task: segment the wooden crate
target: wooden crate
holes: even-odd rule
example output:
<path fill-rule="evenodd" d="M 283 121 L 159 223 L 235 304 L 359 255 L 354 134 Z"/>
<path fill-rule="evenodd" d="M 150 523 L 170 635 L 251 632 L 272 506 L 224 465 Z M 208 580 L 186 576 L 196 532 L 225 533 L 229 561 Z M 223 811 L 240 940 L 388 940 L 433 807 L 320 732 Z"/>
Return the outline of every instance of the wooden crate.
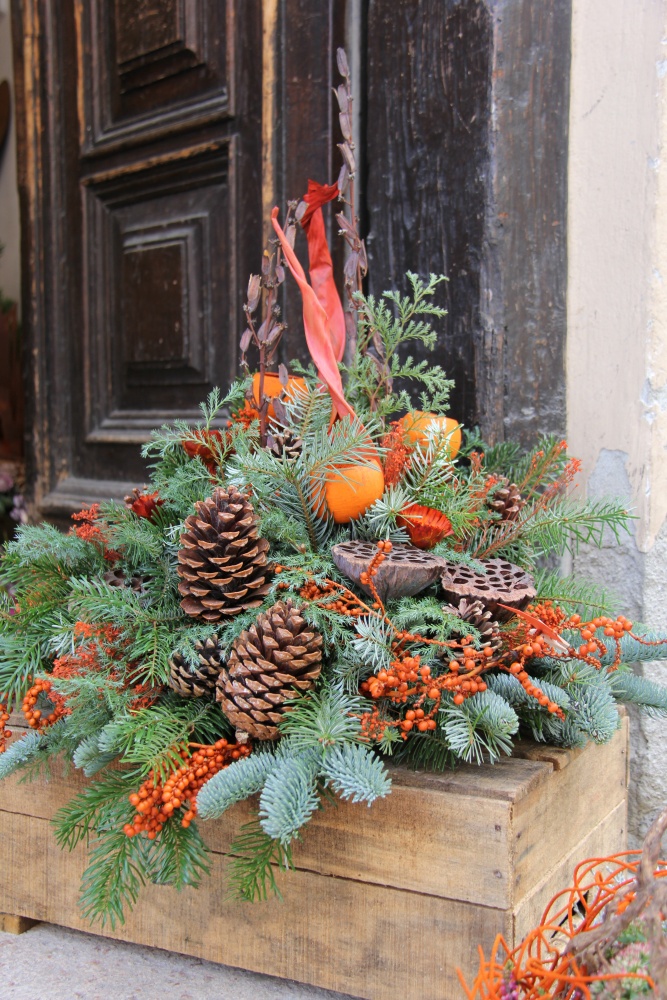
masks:
<path fill-rule="evenodd" d="M 476 966 L 478 944 L 488 949 L 499 931 L 511 942 L 517 941 L 537 922 L 550 895 L 568 884 L 574 864 L 586 857 L 623 850 L 626 840 L 627 722 L 610 743 L 576 752 L 520 743 L 513 757 L 493 766 L 465 766 L 440 776 L 394 768 L 392 795 L 370 807 L 346 804 L 326 808 L 312 820 L 295 855 L 297 871 L 280 878 L 284 899 L 252 905 L 226 901 L 222 879 L 225 853 L 239 825 L 248 820 L 249 806 L 241 803 L 219 822 L 200 825 L 212 851 L 212 875 L 198 891 L 151 886 L 143 892 L 137 908 L 115 932 L 93 928 L 97 933 L 378 1000 L 396 996 L 448 1000 L 461 996 L 455 970 L 459 965 L 469 977 Z M 48 820 L 82 785 L 80 776 L 55 777 L 47 784 L 21 784 L 11 778 L 0 786 L 0 912 L 90 931 L 77 910 L 77 895 L 86 854 L 82 848 L 68 854 L 58 849 Z"/>

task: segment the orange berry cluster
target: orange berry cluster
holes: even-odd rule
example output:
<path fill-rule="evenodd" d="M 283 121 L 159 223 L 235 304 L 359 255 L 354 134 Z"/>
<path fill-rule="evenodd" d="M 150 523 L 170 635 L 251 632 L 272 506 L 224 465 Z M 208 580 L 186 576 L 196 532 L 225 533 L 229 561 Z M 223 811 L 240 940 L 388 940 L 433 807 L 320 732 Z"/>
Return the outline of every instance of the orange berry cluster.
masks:
<path fill-rule="evenodd" d="M 5 752 L 7 740 L 12 736 L 11 729 L 5 728 L 9 718 L 9 714 L 6 702 L 0 701 L 0 753 Z M 0 699 L 4 698 L 4 695 L 0 695 Z"/>
<path fill-rule="evenodd" d="M 192 748 L 195 752 L 186 760 L 180 755 L 181 766 L 176 768 L 163 784 L 158 775 L 153 770 L 136 793 L 130 795 L 129 800 L 136 810 L 134 820 L 123 827 L 124 832 L 129 838 L 144 832 L 149 840 L 154 840 L 167 821 L 182 808 L 186 810 L 181 816 L 181 827 L 188 828 L 196 814 L 196 796 L 201 787 L 216 773 L 234 761 L 250 754 L 251 748 L 246 744 L 231 744 L 224 738 L 211 745 L 189 744 L 186 754 Z M 183 753 L 183 748 L 179 748 L 179 755 Z"/>
<path fill-rule="evenodd" d="M 64 706 L 64 698 L 52 691 L 52 682 L 47 679 L 42 679 L 35 682 L 25 695 L 22 705 L 22 710 L 29 727 L 39 731 L 56 722 L 61 716 L 69 714 L 70 710 Z M 52 701 L 54 708 L 50 714 L 46 715 L 39 709 L 35 707 L 39 697 L 43 693 Z"/>
<path fill-rule="evenodd" d="M 391 552 L 393 547 L 391 540 L 381 540 L 377 542 L 377 551 L 371 560 L 368 569 L 361 574 L 360 581 L 364 586 L 369 586 L 376 600 L 378 606 L 380 606 L 376 590 L 373 583 L 373 579 L 377 574 L 379 567 L 384 560 L 387 554 Z"/>
<path fill-rule="evenodd" d="M 547 697 L 541 689 L 533 684 L 532 679 L 524 668 L 524 662 L 521 660 L 514 663 L 510 666 L 509 671 L 520 682 L 526 693 L 531 697 L 535 698 L 539 705 L 546 708 L 549 713 L 559 715 L 562 719 L 563 713 L 557 704 Z"/>

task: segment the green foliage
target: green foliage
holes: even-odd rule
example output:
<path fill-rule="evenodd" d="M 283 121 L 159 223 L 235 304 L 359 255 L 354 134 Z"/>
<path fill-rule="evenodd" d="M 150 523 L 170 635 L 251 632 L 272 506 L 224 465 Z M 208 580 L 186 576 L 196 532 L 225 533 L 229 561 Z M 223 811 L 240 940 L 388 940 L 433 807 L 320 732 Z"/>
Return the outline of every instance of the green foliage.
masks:
<path fill-rule="evenodd" d="M 416 343 L 430 351 L 435 347 L 437 335 L 431 326 L 431 319 L 442 319 L 447 312 L 430 301 L 444 277 L 431 274 L 427 283 L 408 271 L 411 294 L 405 297 L 395 292 L 384 292 L 380 298 L 357 294 L 358 324 L 358 351 L 347 372 L 346 396 L 363 421 L 376 412 L 383 420 L 412 406 L 411 395 L 404 389 L 393 391 L 396 381 L 421 384 L 423 388 L 420 394 L 421 410 L 440 412 L 446 408 L 453 384 L 440 368 L 404 355 L 406 346 Z"/>
<path fill-rule="evenodd" d="M 320 757 L 311 752 L 296 756 L 286 755 L 278 761 L 267 777 L 260 797 L 259 808 L 260 823 L 267 836 L 285 846 L 289 844 L 319 805 L 316 779 L 321 761 Z"/>
<path fill-rule="evenodd" d="M 333 790 L 344 799 L 354 802 L 366 801 L 369 805 L 378 798 L 384 797 L 390 792 L 391 782 L 382 762 L 369 748 L 349 743 L 334 747 L 326 753 L 322 768 L 322 775 L 330 784 Z"/>
<path fill-rule="evenodd" d="M 151 769 L 163 777 L 182 762 L 177 747 L 190 742 L 195 734 L 208 744 L 213 744 L 228 727 L 216 704 L 200 699 L 182 699 L 170 692 L 161 702 L 150 707 L 115 717 L 113 721 L 107 724 L 99 735 L 98 748 L 103 753 L 121 757 L 127 763 L 137 765 L 138 773 L 145 777 Z"/>
<path fill-rule="evenodd" d="M 506 703 L 504 699 L 490 689 L 472 696 L 460 706 L 446 705 L 441 710 L 443 733 L 455 755 L 467 762 L 482 763 L 486 756 L 492 762 L 498 760 L 502 753 L 511 754 L 511 736 L 518 731 L 519 720 L 515 711 Z"/>
<path fill-rule="evenodd" d="M 217 818 L 232 805 L 260 792 L 268 775 L 276 763 L 273 753 L 266 750 L 241 759 L 215 774 L 204 786 L 197 797 L 198 813 L 203 820 Z"/>
<path fill-rule="evenodd" d="M 360 737 L 360 724 L 358 716 L 362 710 L 362 699 L 351 696 L 338 687 L 324 686 L 319 690 L 291 702 L 279 725 L 281 735 L 286 738 L 286 743 L 290 753 L 297 753 L 310 750 L 322 750 L 355 741 Z"/>
<path fill-rule="evenodd" d="M 272 896 L 282 898 L 276 878 L 276 870 L 286 872 L 294 868 L 290 846 L 271 838 L 265 831 L 258 818 L 242 827 L 230 848 L 232 858 L 228 865 L 227 876 L 230 895 L 235 898 L 247 901 L 264 900 Z"/>
<path fill-rule="evenodd" d="M 610 685 L 616 700 L 625 703 L 631 703 L 639 705 L 646 714 L 653 717 L 664 717 L 667 713 L 667 690 L 662 686 L 646 678 L 636 674 L 627 668 L 622 668 L 609 675 Z"/>
<path fill-rule="evenodd" d="M 12 744 L 8 748 L 0 757 L 0 779 L 7 777 L 31 762 L 42 750 L 43 738 L 39 733 L 31 731 Z"/>
<path fill-rule="evenodd" d="M 531 569 L 545 556 L 602 541 L 627 529 L 630 516 L 622 504 L 610 500 L 574 501 L 566 494 L 574 470 L 557 438 L 544 438 L 527 451 L 508 441 L 489 448 L 473 430 L 458 457 L 452 461 L 449 441 L 435 423 L 412 451 L 405 476 L 350 525 L 336 525 L 323 506 L 325 486 L 348 466 L 375 464 L 390 420 L 413 405 L 407 390 L 422 389 L 421 408 L 436 415 L 445 409 L 451 385 L 440 370 L 404 356 L 414 346 L 432 348 L 437 337 L 431 325 L 445 314 L 432 302 L 441 278 L 409 276 L 410 294 L 359 298 L 359 350 L 346 372 L 346 393 L 359 416 L 331 422 L 331 401 L 315 372 L 292 366 L 305 380 L 274 408 L 303 446 L 297 458 L 279 457 L 261 445 L 258 421 L 225 420 L 243 405 L 251 380 L 236 381 L 227 396 L 211 392 L 196 426 L 183 422 L 156 431 L 143 451 L 151 466 L 150 491 L 162 502 L 147 519 L 121 503 L 106 502 L 84 532 L 62 534 L 49 525 L 21 528 L 3 558 L 0 582 L 14 590 L 0 597 L 0 691 L 14 707 L 37 677 L 51 676 L 54 691 L 65 698 L 70 713 L 43 731 L 16 740 L 0 758 L 0 777 L 21 770 L 27 778 L 41 774 L 55 756 L 75 765 L 92 781 L 55 818 L 57 839 L 67 849 L 83 841 L 92 848 L 82 888 L 83 910 L 94 920 L 121 922 L 144 884 L 196 885 L 207 870 L 206 850 L 195 825 L 185 828 L 176 819 L 166 821 L 155 840 L 123 831 L 135 814 L 129 798 L 150 774 L 163 779 L 184 761 L 191 743 L 210 745 L 233 731 L 214 699 L 184 699 L 168 689 L 170 660 L 177 651 L 191 667 L 198 663 L 197 644 L 216 634 L 224 657 L 260 611 L 287 597 L 299 603 L 305 620 L 324 637 L 322 673 L 314 688 L 290 702 L 280 724 L 280 738 L 217 772 L 198 793 L 197 812 L 203 820 L 221 816 L 232 804 L 258 794 L 260 815 L 233 842 L 229 886 L 244 900 L 278 893 L 278 872 L 292 868 L 291 845 L 315 810 L 335 798 L 370 803 L 390 791 L 382 757 L 422 768 L 442 769 L 463 762 L 495 761 L 510 751 L 516 732 L 570 747 L 610 738 L 618 723 L 615 703 L 629 700 L 656 714 L 667 713 L 667 695 L 661 687 L 624 669 L 605 670 L 618 662 L 616 643 L 597 631 L 606 648 L 602 670 L 575 657 L 532 659 L 525 665 L 534 686 L 562 709 L 562 718 L 527 694 L 500 657 L 484 677 L 488 688 L 457 704 L 446 690 L 436 712 L 434 696 L 412 689 L 400 700 L 360 698 L 360 684 L 404 656 L 418 657 L 436 680 L 450 669 L 448 640 L 469 637 L 472 650 L 480 646 L 480 632 L 447 609 L 438 583 L 415 597 L 391 600 L 379 608 L 338 571 L 330 558 L 333 543 L 356 538 L 405 542 L 408 534 L 397 522 L 407 506 L 416 503 L 446 513 L 453 529 L 432 554 L 484 573 L 484 559 L 498 555 Z M 248 491 L 273 564 L 280 564 L 261 606 L 212 624 L 188 617 L 180 606 L 178 558 L 183 522 L 216 485 L 234 484 Z M 615 601 L 587 582 L 541 571 L 537 578 L 538 597 L 589 617 L 610 613 Z M 667 657 L 667 638 L 638 629 L 621 640 L 621 660 L 631 662 Z M 516 483 L 526 503 L 515 520 L 502 520 L 487 502 L 503 484 L 488 481 L 490 474 Z M 340 582 L 364 601 L 365 612 L 304 596 L 312 584 L 327 588 Z M 436 730 L 404 732 L 403 713 L 421 707 L 433 711 Z M 503 654 L 513 640 L 511 624 L 502 630 Z M 149 706 L 140 709 L 136 698 L 148 694 Z M 575 632 L 565 638 L 577 646 L 582 638 Z M 52 711 L 44 695 L 41 711 Z"/>

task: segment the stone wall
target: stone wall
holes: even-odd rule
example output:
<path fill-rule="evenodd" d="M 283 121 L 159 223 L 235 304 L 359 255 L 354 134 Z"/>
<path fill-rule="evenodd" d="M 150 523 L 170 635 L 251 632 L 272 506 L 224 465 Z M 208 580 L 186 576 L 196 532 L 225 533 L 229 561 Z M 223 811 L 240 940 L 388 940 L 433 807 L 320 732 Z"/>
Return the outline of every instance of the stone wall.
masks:
<path fill-rule="evenodd" d="M 611 543 L 602 552 L 582 553 L 575 561 L 576 571 L 603 583 L 623 597 L 625 613 L 667 629 L 667 146 L 667 3 L 663 0 L 575 0 L 573 9 L 568 221 L 568 257 L 567 417 L 569 450 L 583 459 L 589 494 L 614 493 L 627 498 L 637 517 L 633 531 L 620 548 Z M 667 798 L 667 723 L 633 717 L 630 835 L 635 843 Z M 646 664 L 646 675 L 667 684 L 667 664 Z"/>

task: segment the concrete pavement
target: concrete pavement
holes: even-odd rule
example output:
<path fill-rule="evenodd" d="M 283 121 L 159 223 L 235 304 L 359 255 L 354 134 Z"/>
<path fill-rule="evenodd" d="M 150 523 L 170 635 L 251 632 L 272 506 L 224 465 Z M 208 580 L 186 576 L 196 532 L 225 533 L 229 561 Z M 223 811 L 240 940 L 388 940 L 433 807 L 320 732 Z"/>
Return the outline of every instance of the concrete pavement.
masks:
<path fill-rule="evenodd" d="M 289 981 L 218 965 L 199 959 L 83 933 L 47 924 L 39 924 L 20 936 L 0 932 L 0 991 L 5 1000 L 350 1000 L 349 996 Z"/>

